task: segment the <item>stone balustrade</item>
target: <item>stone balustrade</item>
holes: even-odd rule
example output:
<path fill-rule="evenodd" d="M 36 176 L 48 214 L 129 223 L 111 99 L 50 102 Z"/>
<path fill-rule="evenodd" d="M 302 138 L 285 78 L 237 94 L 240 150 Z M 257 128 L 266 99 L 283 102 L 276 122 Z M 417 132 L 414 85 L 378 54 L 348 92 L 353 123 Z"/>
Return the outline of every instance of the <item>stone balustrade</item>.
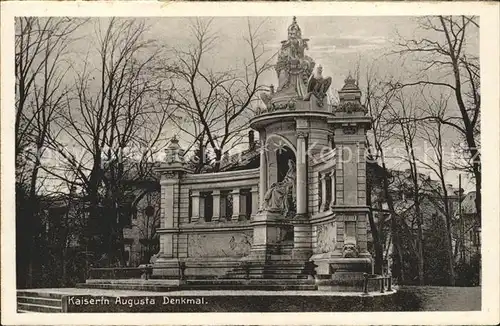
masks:
<path fill-rule="evenodd" d="M 188 189 L 187 196 L 189 208 L 189 223 L 218 222 L 236 222 L 245 220 L 249 220 L 251 216 L 257 213 L 259 205 L 259 191 L 258 187 L 259 177 L 259 172 L 257 168 L 252 170 L 236 171 L 206 174 L 192 175 L 187 175 L 181 183 L 181 188 Z"/>

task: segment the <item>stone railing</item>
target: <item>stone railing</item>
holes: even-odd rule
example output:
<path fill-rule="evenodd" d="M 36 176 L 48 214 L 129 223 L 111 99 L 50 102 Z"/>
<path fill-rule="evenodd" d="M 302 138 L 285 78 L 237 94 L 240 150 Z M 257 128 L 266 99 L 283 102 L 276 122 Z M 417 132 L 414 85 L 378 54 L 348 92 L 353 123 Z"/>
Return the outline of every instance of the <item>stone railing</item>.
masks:
<path fill-rule="evenodd" d="M 370 274 L 364 273 L 363 276 L 364 277 L 363 282 L 363 294 L 368 296 L 369 292 L 369 283 L 370 281 L 374 282 L 378 282 L 378 286 L 380 290 L 380 293 L 388 292 L 392 292 L 393 291 L 392 284 L 392 275 L 390 274 L 379 275 L 375 274 Z"/>
<path fill-rule="evenodd" d="M 257 213 L 258 207 L 258 193 L 259 171 L 258 169 L 192 175 L 187 175 L 182 182 L 181 187 L 189 189 L 188 202 L 189 200 L 189 220 L 191 223 L 196 222 L 221 222 L 249 220 L 251 216 Z"/>

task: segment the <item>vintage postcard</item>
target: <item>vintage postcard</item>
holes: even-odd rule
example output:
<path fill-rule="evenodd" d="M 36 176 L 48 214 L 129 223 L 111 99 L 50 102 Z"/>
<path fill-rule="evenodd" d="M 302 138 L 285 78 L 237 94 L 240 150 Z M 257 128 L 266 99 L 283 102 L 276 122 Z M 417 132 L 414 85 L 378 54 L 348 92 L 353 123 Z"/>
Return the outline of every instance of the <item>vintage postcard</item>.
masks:
<path fill-rule="evenodd" d="M 2 324 L 324 324 L 497 324 L 499 320 L 499 3 L 438 3 L 284 3 L 20 2 L 1 3 L 1 176 Z"/>

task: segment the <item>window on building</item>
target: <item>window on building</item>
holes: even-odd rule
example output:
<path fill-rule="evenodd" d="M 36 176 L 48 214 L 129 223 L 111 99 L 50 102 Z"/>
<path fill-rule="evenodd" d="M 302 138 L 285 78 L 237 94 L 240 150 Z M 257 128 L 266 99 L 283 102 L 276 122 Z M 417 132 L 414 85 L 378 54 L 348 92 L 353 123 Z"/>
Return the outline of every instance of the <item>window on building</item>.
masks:
<path fill-rule="evenodd" d="M 325 178 L 326 186 L 325 203 L 325 210 L 328 210 L 329 205 L 331 204 L 332 198 L 332 187 L 331 176 L 329 175 L 328 174 Z"/>
<path fill-rule="evenodd" d="M 322 186 L 321 175 L 322 174 L 318 173 L 318 208 L 317 208 L 319 213 L 321 210 L 322 203 L 323 197 L 323 191 Z"/>
<path fill-rule="evenodd" d="M 330 206 L 336 205 L 336 173 L 337 172 L 333 171 L 330 176 L 331 183 L 330 181 L 331 194 L 331 197 Z"/>
<path fill-rule="evenodd" d="M 193 214 L 192 196 L 192 192 L 193 191 L 189 190 L 188 201 L 188 211 L 189 223 L 191 222 L 192 212 Z"/>

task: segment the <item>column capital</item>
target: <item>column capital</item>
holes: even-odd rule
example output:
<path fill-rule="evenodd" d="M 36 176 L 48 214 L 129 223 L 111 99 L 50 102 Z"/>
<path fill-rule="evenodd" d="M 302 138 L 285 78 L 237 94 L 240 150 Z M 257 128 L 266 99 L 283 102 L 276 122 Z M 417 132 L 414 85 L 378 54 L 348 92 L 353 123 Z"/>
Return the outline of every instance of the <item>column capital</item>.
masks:
<path fill-rule="evenodd" d="M 231 192 L 231 194 L 236 195 L 236 194 L 240 194 L 240 190 L 238 187 L 237 189 L 233 189 Z"/>
<path fill-rule="evenodd" d="M 220 196 L 221 192 L 219 189 L 214 190 L 212 192 L 212 196 Z"/>
<path fill-rule="evenodd" d="M 298 138 L 306 138 L 308 136 L 308 132 L 304 130 L 297 130 L 296 134 Z"/>
<path fill-rule="evenodd" d="M 198 190 L 191 190 L 191 197 L 200 197 L 200 191 Z"/>

